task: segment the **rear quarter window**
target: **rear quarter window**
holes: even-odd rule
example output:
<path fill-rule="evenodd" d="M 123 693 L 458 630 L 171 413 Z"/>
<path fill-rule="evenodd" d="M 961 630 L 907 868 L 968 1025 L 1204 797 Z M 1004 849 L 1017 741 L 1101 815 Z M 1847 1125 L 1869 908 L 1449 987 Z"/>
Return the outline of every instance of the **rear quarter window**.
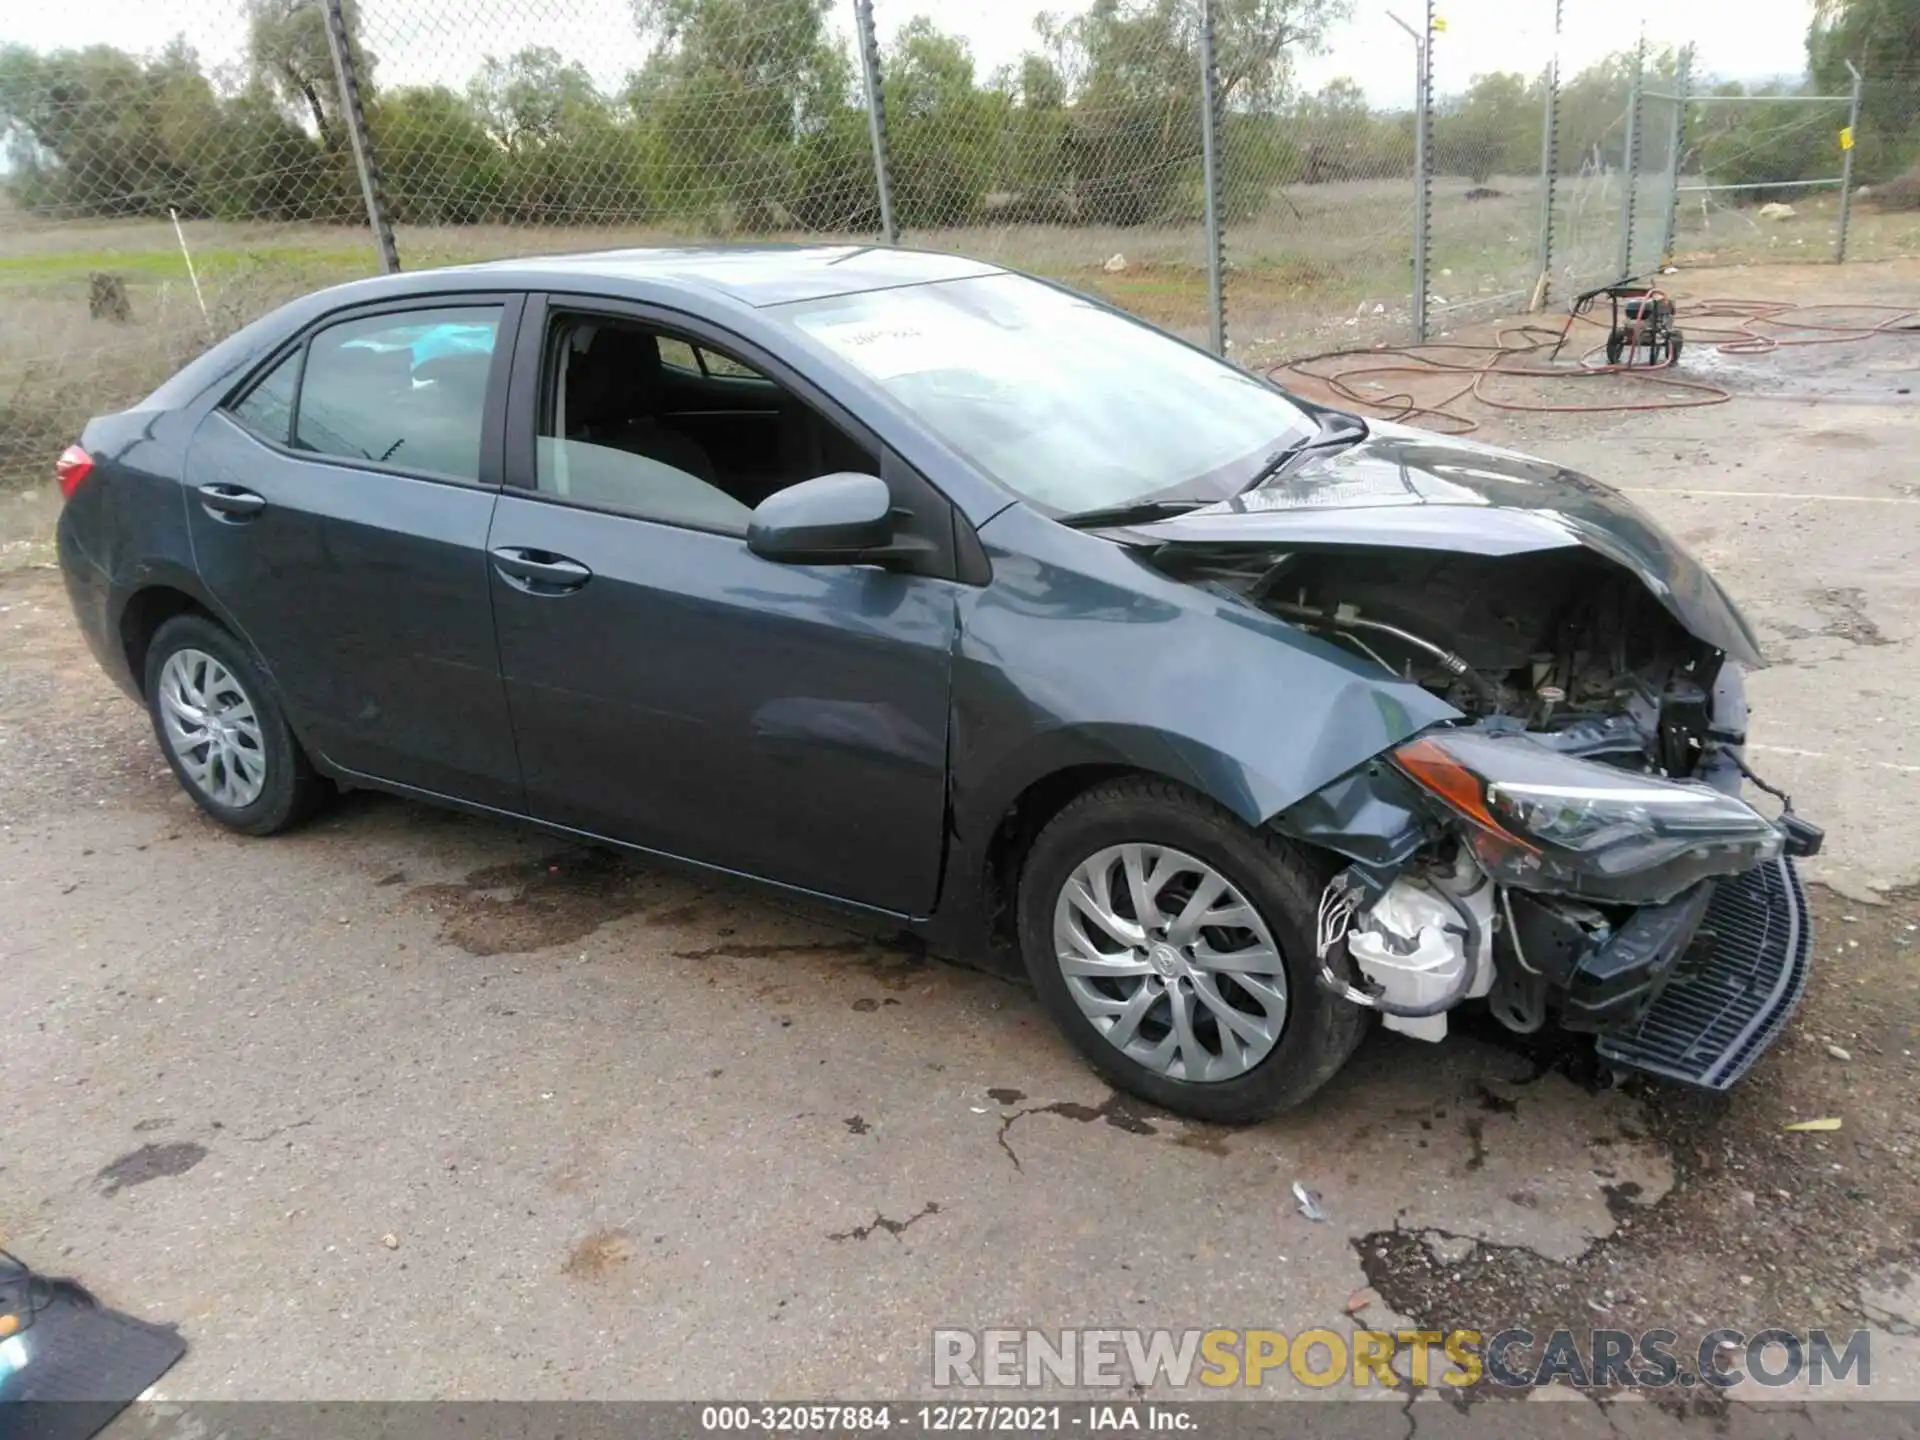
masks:
<path fill-rule="evenodd" d="M 229 408 L 230 413 L 246 428 L 262 438 L 283 445 L 288 443 L 291 433 L 293 407 L 304 350 L 295 350 L 281 361 Z"/>

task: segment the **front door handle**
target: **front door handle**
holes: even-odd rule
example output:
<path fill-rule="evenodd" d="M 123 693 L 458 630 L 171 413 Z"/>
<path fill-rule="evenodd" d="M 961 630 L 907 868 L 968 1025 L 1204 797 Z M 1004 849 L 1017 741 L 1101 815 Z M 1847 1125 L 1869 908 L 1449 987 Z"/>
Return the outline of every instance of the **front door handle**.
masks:
<path fill-rule="evenodd" d="M 204 508 L 216 519 L 231 523 L 242 522 L 255 516 L 265 509 L 267 503 L 263 497 L 241 487 L 227 484 L 211 483 L 198 486 L 198 494 Z"/>
<path fill-rule="evenodd" d="M 506 582 L 531 595 L 556 595 L 578 590 L 592 578 L 592 570 L 571 558 L 543 550 L 517 547 L 500 547 L 490 552 L 496 570 Z"/>

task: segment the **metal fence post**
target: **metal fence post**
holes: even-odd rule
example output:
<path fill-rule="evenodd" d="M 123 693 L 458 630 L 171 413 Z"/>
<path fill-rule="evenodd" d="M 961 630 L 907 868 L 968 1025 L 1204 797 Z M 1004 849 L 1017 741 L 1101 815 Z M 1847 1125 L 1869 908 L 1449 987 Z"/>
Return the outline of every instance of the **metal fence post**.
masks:
<path fill-rule="evenodd" d="M 1857 142 L 1857 130 L 1862 99 L 1863 75 L 1849 59 L 1846 64 L 1852 78 L 1846 143 L 1844 147 L 1835 259 L 1836 263 L 1845 262 L 1850 216 L 1854 149 Z"/>
<path fill-rule="evenodd" d="M 1550 290 L 1553 253 L 1553 227 L 1558 165 L 1558 128 L 1557 121 L 1559 48 L 1563 11 L 1562 0 L 1554 0 L 1553 48 L 1545 73 L 1541 149 L 1541 205 L 1539 226 L 1536 285 L 1529 306 L 1530 311 L 1544 310 Z"/>
<path fill-rule="evenodd" d="M 1678 59 L 1669 130 L 1668 185 L 1665 199 L 1659 264 L 1670 264 L 1676 237 L 1679 187 L 1681 174 L 1681 149 L 1685 134 L 1686 113 L 1689 102 L 1693 48 L 1690 44 L 1683 48 Z"/>
<path fill-rule="evenodd" d="M 861 64 L 883 240 L 890 245 L 899 243 L 899 231 L 895 218 L 892 198 L 884 94 L 871 0 L 854 0 L 858 50 Z"/>
<path fill-rule="evenodd" d="M 1425 0 L 1423 27 L 1417 41 L 1415 168 L 1415 211 L 1413 247 L 1413 326 L 1416 343 L 1425 343 L 1428 338 L 1428 269 L 1431 237 L 1432 45 L 1435 28 L 1434 0 Z"/>
<path fill-rule="evenodd" d="M 1210 349 L 1224 359 L 1227 339 L 1224 306 L 1223 273 L 1224 267 L 1221 192 L 1222 178 L 1218 130 L 1218 77 L 1215 59 L 1212 0 L 1200 0 L 1200 42 L 1204 184 L 1204 206 L 1210 322 Z"/>
<path fill-rule="evenodd" d="M 355 71 L 341 0 L 325 0 L 326 33 L 341 99 L 342 114 L 383 274 L 398 273 L 400 265 L 393 231 L 387 215 L 377 159 L 367 132 L 363 103 Z"/>
<path fill-rule="evenodd" d="M 1623 161 L 1624 188 L 1621 217 L 1622 228 L 1617 273 L 1621 279 L 1632 274 L 1633 230 L 1635 217 L 1638 167 L 1638 142 L 1641 117 L 1643 76 L 1646 44 L 1643 30 L 1636 48 L 1626 116 Z"/>

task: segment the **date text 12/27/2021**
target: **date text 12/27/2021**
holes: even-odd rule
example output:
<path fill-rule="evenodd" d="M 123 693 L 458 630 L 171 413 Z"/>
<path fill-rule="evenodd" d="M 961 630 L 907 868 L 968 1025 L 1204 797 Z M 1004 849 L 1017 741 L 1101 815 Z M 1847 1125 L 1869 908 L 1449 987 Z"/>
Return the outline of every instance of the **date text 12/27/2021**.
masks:
<path fill-rule="evenodd" d="M 788 1434 L 802 1432 L 849 1435 L 903 1432 L 1004 1434 L 1123 1433 L 1142 1431 L 1191 1434 L 1199 1427 L 1190 1408 L 1152 1404 L 1016 1404 L 946 1403 L 911 1405 L 813 1403 L 809 1404 L 727 1404 L 703 1406 L 699 1415 L 702 1432 Z"/>

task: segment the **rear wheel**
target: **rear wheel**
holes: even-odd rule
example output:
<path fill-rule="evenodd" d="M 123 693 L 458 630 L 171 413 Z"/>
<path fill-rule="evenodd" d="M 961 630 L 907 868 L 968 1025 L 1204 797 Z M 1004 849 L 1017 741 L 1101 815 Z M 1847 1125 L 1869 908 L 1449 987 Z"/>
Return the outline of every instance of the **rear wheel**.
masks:
<path fill-rule="evenodd" d="M 283 829 L 309 814 L 327 793 L 326 782 L 312 770 L 255 664 L 228 632 L 202 615 L 181 615 L 163 624 L 148 647 L 145 681 L 150 715 L 161 748 L 181 785 L 205 812 L 231 829 L 263 836 Z"/>
<path fill-rule="evenodd" d="M 1325 877 L 1306 855 L 1277 837 L 1251 830 L 1224 809 L 1172 782 L 1141 777 L 1100 785 L 1068 805 L 1040 834 L 1023 868 L 1019 896 L 1020 941 L 1027 969 L 1049 1014 L 1099 1073 L 1114 1085 L 1177 1113 L 1224 1124 L 1255 1120 L 1303 1102 L 1341 1067 L 1364 1034 L 1366 1013 L 1314 984 L 1313 920 Z"/>

